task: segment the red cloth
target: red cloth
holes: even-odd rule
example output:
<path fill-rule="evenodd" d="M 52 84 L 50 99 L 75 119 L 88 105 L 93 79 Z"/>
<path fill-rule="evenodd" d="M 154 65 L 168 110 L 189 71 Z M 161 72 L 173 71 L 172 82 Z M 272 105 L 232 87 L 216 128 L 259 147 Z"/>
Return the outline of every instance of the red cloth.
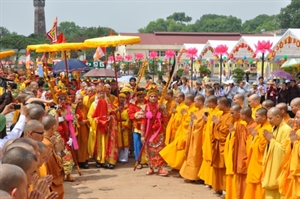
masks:
<path fill-rule="evenodd" d="M 99 99 L 98 102 L 97 106 L 92 116 L 92 118 L 96 118 L 97 120 L 97 126 L 101 133 L 103 133 L 107 132 L 108 113 L 108 108 L 107 103 L 104 99 Z"/>

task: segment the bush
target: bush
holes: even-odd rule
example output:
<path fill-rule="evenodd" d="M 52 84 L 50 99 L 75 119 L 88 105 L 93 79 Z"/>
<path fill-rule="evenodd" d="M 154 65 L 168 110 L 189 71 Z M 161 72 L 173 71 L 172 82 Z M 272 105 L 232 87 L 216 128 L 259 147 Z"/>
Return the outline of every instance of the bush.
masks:
<path fill-rule="evenodd" d="M 232 72 L 233 72 L 233 76 L 236 81 L 238 82 L 242 81 L 245 73 L 243 69 L 239 68 L 235 68 Z"/>
<path fill-rule="evenodd" d="M 177 70 L 177 75 L 180 77 L 182 77 L 184 71 L 185 70 L 181 68 Z"/>

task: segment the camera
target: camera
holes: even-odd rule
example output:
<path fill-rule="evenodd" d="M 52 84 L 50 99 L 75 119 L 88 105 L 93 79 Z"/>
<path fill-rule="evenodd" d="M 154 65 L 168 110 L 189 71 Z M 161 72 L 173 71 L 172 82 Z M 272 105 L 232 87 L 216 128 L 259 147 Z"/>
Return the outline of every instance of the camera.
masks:
<path fill-rule="evenodd" d="M 7 83 L 10 87 L 11 86 L 12 89 L 17 89 L 17 84 L 13 82 L 9 82 Z"/>
<path fill-rule="evenodd" d="M 57 105 L 51 105 L 50 108 L 55 109 L 57 109 Z"/>
<path fill-rule="evenodd" d="M 7 85 L 9 85 L 13 88 L 11 89 L 17 89 L 17 84 L 15 83 L 11 80 L 1 77 L 0 78 L 0 87 L 4 87 L 2 88 L 7 89 Z"/>

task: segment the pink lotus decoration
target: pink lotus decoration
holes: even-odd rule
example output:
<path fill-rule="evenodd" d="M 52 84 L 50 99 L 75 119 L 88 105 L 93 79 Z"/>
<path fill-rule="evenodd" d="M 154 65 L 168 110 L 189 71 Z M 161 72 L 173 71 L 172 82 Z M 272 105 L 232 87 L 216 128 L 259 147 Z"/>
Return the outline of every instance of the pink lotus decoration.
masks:
<path fill-rule="evenodd" d="M 126 61 L 131 61 L 132 59 L 132 55 L 128 54 L 126 55 L 124 56 L 126 57 L 124 57 Z"/>
<path fill-rule="evenodd" d="M 124 58 L 120 55 L 117 55 L 116 57 L 116 61 L 122 61 L 123 59 Z"/>
<path fill-rule="evenodd" d="M 114 62 L 114 60 L 113 56 L 109 56 L 108 59 L 109 62 Z"/>
<path fill-rule="evenodd" d="M 197 55 L 198 49 L 196 48 L 190 47 L 192 48 L 188 48 L 186 54 L 187 52 L 187 57 L 193 58 L 197 57 Z"/>
<path fill-rule="evenodd" d="M 136 60 L 140 60 L 144 59 L 144 54 L 142 53 L 136 53 L 135 57 L 136 55 Z"/>
<path fill-rule="evenodd" d="M 265 53 L 267 51 L 270 53 L 272 53 L 272 49 L 271 51 L 272 45 L 273 43 L 269 42 L 271 41 L 266 41 L 262 40 L 264 41 L 258 41 L 258 43 L 259 44 L 255 45 L 256 49 L 255 53 L 257 54 L 258 53 Z"/>
<path fill-rule="evenodd" d="M 149 54 L 149 58 L 151 59 L 155 59 L 158 58 L 158 53 L 155 51 L 151 51 Z"/>
<path fill-rule="evenodd" d="M 174 57 L 175 53 L 175 51 L 173 50 L 166 50 L 165 53 L 165 57 L 169 59 Z"/>
<path fill-rule="evenodd" d="M 228 52 L 226 51 L 228 51 L 228 47 L 225 45 L 218 45 L 214 50 L 214 55 L 219 56 L 225 56 L 223 55 L 229 56 Z"/>

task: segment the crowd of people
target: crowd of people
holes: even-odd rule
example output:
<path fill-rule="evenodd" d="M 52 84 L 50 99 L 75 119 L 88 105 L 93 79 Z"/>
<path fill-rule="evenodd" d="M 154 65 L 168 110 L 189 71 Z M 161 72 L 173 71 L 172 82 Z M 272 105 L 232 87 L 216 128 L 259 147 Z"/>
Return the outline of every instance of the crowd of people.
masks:
<path fill-rule="evenodd" d="M 92 166 L 99 168 L 113 169 L 119 164 L 126 164 L 130 156 L 134 157 L 136 162 L 134 169 L 147 168 L 146 175 L 152 175 L 156 173 L 161 176 L 169 176 L 169 167 L 177 171 L 186 183 L 203 184 L 221 197 L 231 199 L 258 199 L 262 198 L 273 199 L 282 198 L 291 199 L 300 198 L 299 156 L 300 144 L 300 89 L 294 80 L 284 82 L 280 85 L 271 79 L 265 83 L 262 77 L 250 85 L 246 80 L 236 83 L 230 79 L 223 81 L 222 85 L 217 82 L 211 82 L 207 76 L 193 84 L 188 78 L 175 76 L 172 83 L 168 86 L 164 80 L 160 86 L 148 78 L 144 88 L 137 84 L 137 79 L 133 77 L 125 84 L 118 86 L 116 80 L 104 81 L 72 81 L 72 89 L 68 90 L 64 82 L 58 79 L 46 82 L 42 79 L 20 81 L 17 90 L 8 82 L 1 95 L 0 118 L 0 156 L 1 160 L 0 171 L 0 196 L 19 199 L 47 199 L 64 198 L 64 181 L 74 181 L 72 174 L 73 168 L 88 169 Z M 5 114 L 14 113 L 12 124 L 8 133 Z"/>

